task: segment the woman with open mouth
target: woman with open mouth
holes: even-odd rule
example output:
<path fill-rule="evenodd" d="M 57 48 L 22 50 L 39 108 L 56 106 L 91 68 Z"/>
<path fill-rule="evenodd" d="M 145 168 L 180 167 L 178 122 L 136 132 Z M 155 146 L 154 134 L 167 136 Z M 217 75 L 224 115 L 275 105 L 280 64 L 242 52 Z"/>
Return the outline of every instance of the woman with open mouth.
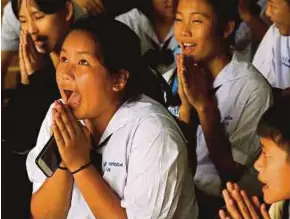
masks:
<path fill-rule="evenodd" d="M 34 218 L 101 218 L 105 219 L 120 218 L 197 218 L 197 208 L 194 196 L 194 189 L 192 176 L 188 164 L 185 139 L 176 122 L 162 105 L 144 94 L 144 87 L 149 84 L 143 82 L 145 73 L 142 68 L 140 45 L 138 38 L 130 29 L 120 22 L 102 16 L 86 18 L 75 23 L 67 36 L 61 49 L 60 60 L 57 70 L 57 82 L 62 98 L 54 103 L 49 110 L 41 128 L 36 147 L 29 153 L 27 161 L 27 169 L 29 177 L 33 184 L 33 193 L 31 203 L 31 213 Z M 59 167 L 51 177 L 47 178 L 35 164 L 35 159 L 51 135 L 51 129 L 55 138 L 62 161 Z M 93 162 L 92 155 L 101 154 L 100 166 Z"/>

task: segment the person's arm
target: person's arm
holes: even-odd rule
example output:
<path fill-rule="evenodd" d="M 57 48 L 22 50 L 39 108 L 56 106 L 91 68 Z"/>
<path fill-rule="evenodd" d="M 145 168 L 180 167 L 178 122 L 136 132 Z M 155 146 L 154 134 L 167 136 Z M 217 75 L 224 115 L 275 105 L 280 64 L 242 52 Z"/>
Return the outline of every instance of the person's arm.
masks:
<path fill-rule="evenodd" d="M 37 192 L 33 193 L 31 200 L 31 213 L 33 218 L 38 219 L 63 219 L 67 218 L 67 215 L 70 208 L 71 199 L 73 182 L 73 178 L 71 173 L 66 170 L 62 170 L 58 169 L 52 177 L 47 179 Z"/>
<path fill-rule="evenodd" d="M 234 161 L 232 155 L 231 144 L 224 131 L 224 128 L 220 121 L 220 113 L 213 96 L 209 95 L 210 86 L 204 71 L 200 70 L 192 65 L 185 67 L 186 63 L 182 55 L 177 57 L 179 89 L 179 94 L 182 101 L 180 112 L 179 119 L 189 124 L 193 122 L 191 120 L 192 108 L 195 108 L 198 115 L 200 124 L 202 128 L 209 154 L 222 181 L 225 182 L 230 179 L 236 181 L 241 177 L 244 171 L 244 166 Z M 185 74 L 185 68 L 189 71 L 192 71 Z"/>
<path fill-rule="evenodd" d="M 75 174 L 74 175 L 75 182 L 94 215 L 98 218 L 107 219 L 126 219 L 127 217 L 125 209 L 121 207 L 121 203 L 120 199 L 109 187 L 102 177 L 91 164 L 89 167 Z"/>
<path fill-rule="evenodd" d="M 240 18 L 247 24 L 251 31 L 252 37 L 252 42 L 256 45 L 262 40 L 267 31 L 269 27 L 261 18 L 259 14 L 254 14 L 251 9 L 251 0 L 239 0 L 239 10 Z"/>
<path fill-rule="evenodd" d="M 245 166 L 242 165 L 234 161 L 232 153 L 232 146 L 228 138 L 225 133 L 223 125 L 221 122 L 220 113 L 216 103 L 212 100 L 208 100 L 202 109 L 197 110 L 200 121 L 200 123 L 206 143 L 209 153 L 211 159 L 216 168 L 222 181 L 224 182 L 231 179 L 235 181 L 239 180 L 245 170 Z"/>

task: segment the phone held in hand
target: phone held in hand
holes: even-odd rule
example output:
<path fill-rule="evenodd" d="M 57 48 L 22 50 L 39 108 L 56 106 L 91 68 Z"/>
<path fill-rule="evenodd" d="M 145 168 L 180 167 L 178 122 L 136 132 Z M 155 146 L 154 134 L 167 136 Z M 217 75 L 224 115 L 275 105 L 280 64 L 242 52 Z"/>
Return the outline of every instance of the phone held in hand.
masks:
<path fill-rule="evenodd" d="M 61 159 L 56 142 L 54 137 L 52 134 L 52 136 L 46 144 L 42 150 L 37 157 L 35 161 L 36 164 L 40 169 L 47 177 L 51 177 L 57 169 L 59 166 L 61 162 Z"/>

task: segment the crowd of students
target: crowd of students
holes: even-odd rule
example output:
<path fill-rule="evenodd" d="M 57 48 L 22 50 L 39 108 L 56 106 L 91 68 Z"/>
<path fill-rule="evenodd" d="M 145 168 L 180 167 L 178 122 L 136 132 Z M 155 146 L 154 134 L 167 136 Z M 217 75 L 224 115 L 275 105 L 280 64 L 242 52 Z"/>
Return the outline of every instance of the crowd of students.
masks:
<path fill-rule="evenodd" d="M 253 0 L 146 0 L 139 1 L 83 0 L 12 0 L 4 8 L 2 27 L 1 46 L 2 80 L 5 75 L 12 53 L 19 51 L 20 80 L 7 105 L 2 110 L 2 156 L 3 160 L 2 185 L 4 196 L 2 212 L 10 218 L 167 218 L 187 219 L 262 218 L 283 219 L 290 217 L 290 0 L 280 0 L 257 1 Z M 36 164 L 36 158 L 52 135 L 55 139 L 62 162 L 52 177 L 46 177 Z M 92 157 L 99 154 L 97 163 Z"/>

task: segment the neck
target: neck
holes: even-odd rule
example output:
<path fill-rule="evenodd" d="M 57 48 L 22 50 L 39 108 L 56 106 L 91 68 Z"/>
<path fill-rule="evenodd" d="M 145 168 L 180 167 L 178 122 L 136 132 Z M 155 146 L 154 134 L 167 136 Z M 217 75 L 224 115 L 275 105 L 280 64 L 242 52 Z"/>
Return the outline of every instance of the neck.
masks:
<path fill-rule="evenodd" d="M 225 54 L 221 55 L 219 55 L 214 57 L 208 62 L 205 65 L 205 67 L 210 74 L 212 79 L 213 80 L 214 80 L 225 66 L 231 61 L 231 57 Z"/>
<path fill-rule="evenodd" d="M 174 20 L 174 16 L 173 18 L 167 18 L 159 16 L 160 15 L 155 15 L 153 14 L 150 19 L 153 25 L 154 29 L 159 41 L 162 42 L 163 42 L 170 31 L 173 25 Z"/>
<path fill-rule="evenodd" d="M 116 112 L 120 106 L 117 104 L 113 106 L 115 107 L 110 107 L 110 109 L 105 110 L 103 114 L 97 117 L 89 119 L 84 119 L 86 126 L 89 130 L 96 142 L 99 142 L 100 139 L 108 125 L 113 116 Z"/>

